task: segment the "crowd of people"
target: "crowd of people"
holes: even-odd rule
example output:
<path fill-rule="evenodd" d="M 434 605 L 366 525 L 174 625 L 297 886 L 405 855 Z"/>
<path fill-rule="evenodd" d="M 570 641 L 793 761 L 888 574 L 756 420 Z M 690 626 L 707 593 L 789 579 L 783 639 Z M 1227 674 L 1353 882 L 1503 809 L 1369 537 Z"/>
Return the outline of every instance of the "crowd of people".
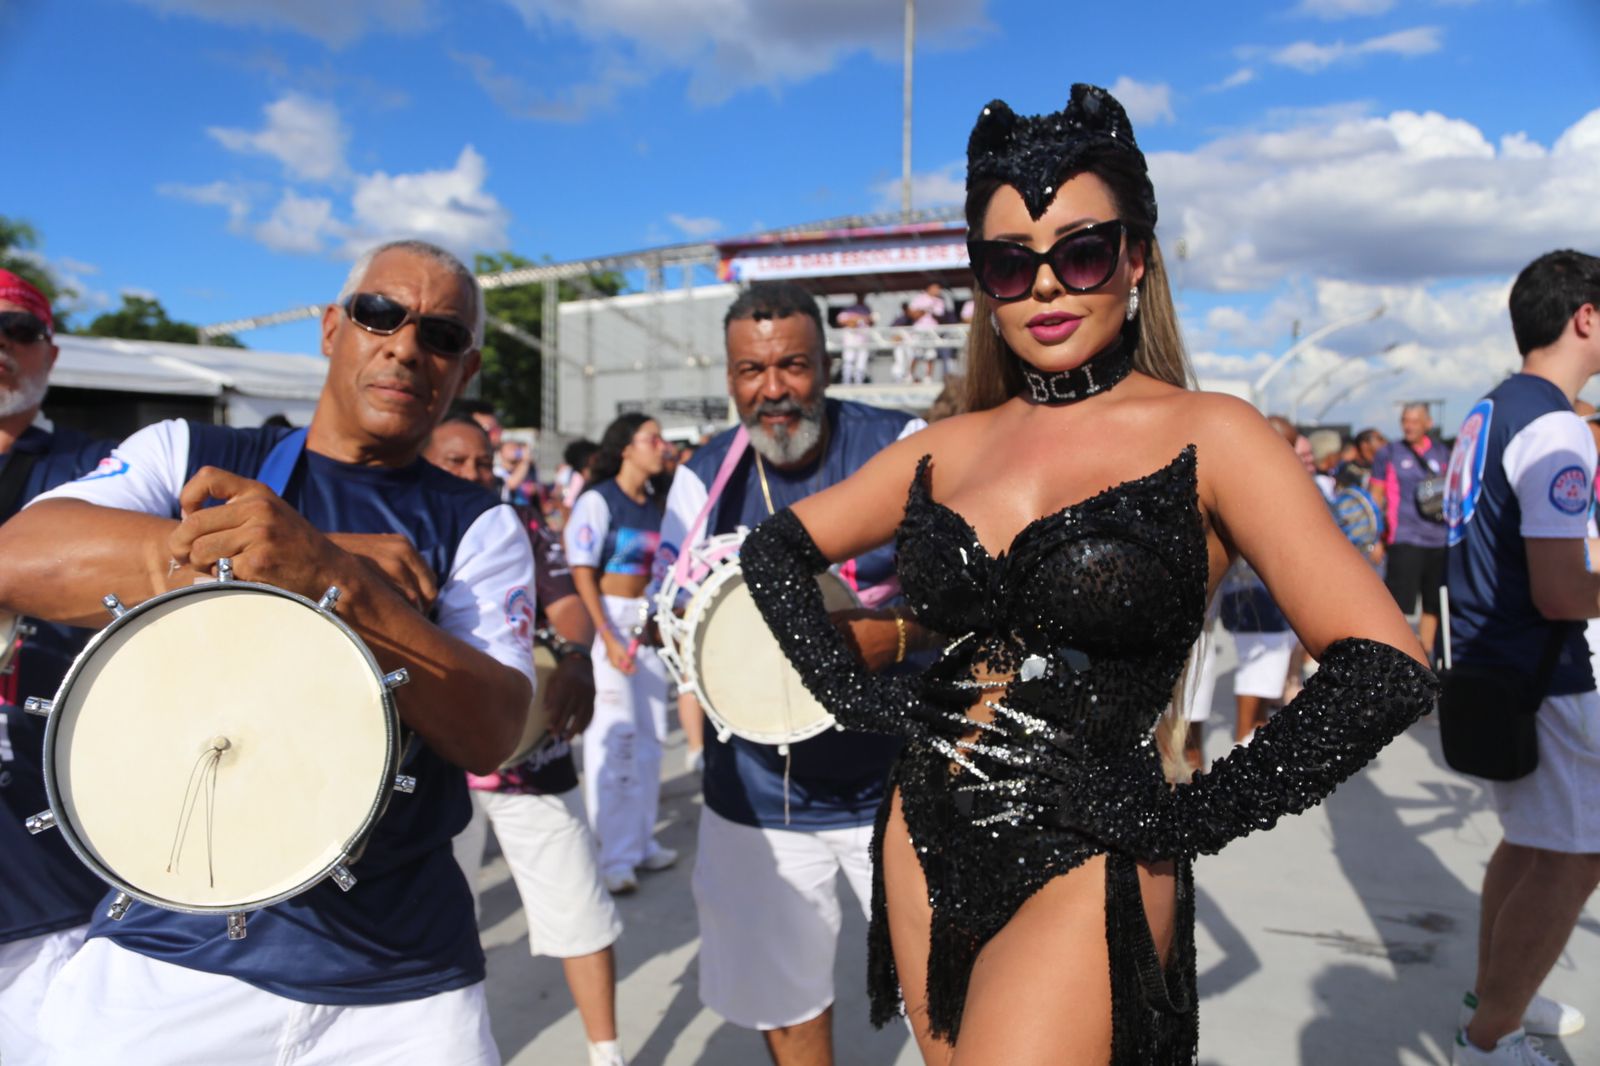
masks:
<path fill-rule="evenodd" d="M 1483 398 L 1448 445 L 1421 404 L 1403 408 L 1399 438 L 1301 429 L 1229 397 L 1194 391 L 1157 238 L 1157 198 L 1125 112 L 1105 90 L 1078 84 L 1060 114 L 1018 117 L 1000 100 L 983 108 L 969 141 L 967 219 L 975 295 L 958 412 L 935 420 L 827 397 L 831 369 L 818 302 L 794 283 L 751 284 L 730 303 L 723 326 L 733 426 L 681 451 L 648 411 L 620 414 L 596 442 L 574 442 L 550 486 L 488 408 L 460 398 L 477 369 L 485 316 L 478 282 L 448 251 L 403 239 L 361 257 L 320 323 L 328 380 L 309 426 L 238 429 L 171 420 L 113 442 L 53 429 L 39 416 L 56 352 L 50 303 L 22 278 L 0 271 L 0 608 L 31 625 L 8 636 L 0 700 L 0 1054 L 7 1066 L 101 1062 L 495 1063 L 476 899 L 487 832 L 495 832 L 527 914 L 531 952 L 560 958 L 594 1066 L 626 1063 L 617 1028 L 614 895 L 649 891 L 648 875 L 680 860 L 655 837 L 668 707 L 675 707 L 704 790 L 692 870 L 702 1003 L 760 1038 L 777 1066 L 830 1064 L 841 874 L 869 924 L 869 987 L 874 1022 L 905 1016 L 925 1062 L 1190 1064 L 1198 1043 L 1193 859 L 1319 802 L 1437 703 L 1451 765 L 1489 780 L 1506 838 L 1487 860 L 1478 966 L 1456 1018 L 1455 1063 L 1549 1063 L 1529 1034 L 1573 1032 L 1582 1012 L 1538 993 L 1600 878 L 1600 708 L 1582 620 L 1600 615 L 1600 578 L 1589 566 L 1597 440 L 1573 403 L 1600 366 L 1600 260 L 1571 251 L 1540 256 L 1516 279 L 1509 310 L 1523 369 Z M 369 650 L 408 737 L 388 811 L 326 878 L 228 917 L 108 887 L 84 860 L 74 811 L 46 787 L 44 711 L 103 616 L 230 578 L 286 590 L 339 617 Z M 840 727 L 770 744 L 706 725 L 692 691 L 671 692 L 657 593 L 730 537 L 764 633 Z M 1208 767 L 1200 730 L 1215 687 L 1217 625 L 1234 636 L 1237 745 Z M 250 755 L 219 734 L 200 751 L 208 850 L 217 800 Z M 776 679 L 741 692 L 721 713 L 778 700 Z M 815 578 L 829 572 L 859 606 L 831 610 Z M 906 314 L 950 314 L 932 285 Z M 859 378 L 864 362 L 847 340 L 846 375 Z M 860 300 L 845 328 L 871 327 Z"/>

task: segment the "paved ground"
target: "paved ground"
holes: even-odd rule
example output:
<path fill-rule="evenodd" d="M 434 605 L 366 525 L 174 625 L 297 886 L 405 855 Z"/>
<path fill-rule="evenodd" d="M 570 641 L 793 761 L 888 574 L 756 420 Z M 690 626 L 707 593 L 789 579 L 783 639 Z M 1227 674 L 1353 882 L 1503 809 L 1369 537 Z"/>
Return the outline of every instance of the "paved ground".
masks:
<path fill-rule="evenodd" d="M 1241 842 L 1197 866 L 1201 1009 L 1201 1062 L 1207 1066 L 1378 1066 L 1446 1063 L 1457 1004 L 1474 967 L 1478 893 L 1484 861 L 1500 836 L 1485 790 L 1442 765 L 1435 722 L 1418 724 L 1322 807 Z M 619 1012 L 623 1040 L 636 1066 L 757 1066 L 767 1061 L 757 1035 L 723 1023 L 701 1007 L 697 996 L 696 925 L 689 883 L 700 802 L 695 782 L 684 772 L 680 737 L 667 752 L 660 839 L 684 855 L 677 869 L 647 877 L 639 894 L 619 901 L 627 927 L 619 943 Z M 556 961 L 528 956 L 523 915 L 499 857 L 484 868 L 483 934 L 496 1039 L 510 1066 L 585 1066 L 584 1038 Z M 916 1066 L 920 1059 L 902 1026 L 875 1032 L 866 1022 L 864 924 L 858 911 L 847 916 L 837 966 L 836 1043 L 840 1066 Z M 1545 991 L 1582 1007 L 1593 1022 L 1583 1033 L 1545 1045 L 1562 1062 L 1600 1063 L 1600 898 L 1592 901 Z M 1231 674 L 1222 675 L 1207 747 L 1213 758 L 1226 752 L 1231 738 Z"/>

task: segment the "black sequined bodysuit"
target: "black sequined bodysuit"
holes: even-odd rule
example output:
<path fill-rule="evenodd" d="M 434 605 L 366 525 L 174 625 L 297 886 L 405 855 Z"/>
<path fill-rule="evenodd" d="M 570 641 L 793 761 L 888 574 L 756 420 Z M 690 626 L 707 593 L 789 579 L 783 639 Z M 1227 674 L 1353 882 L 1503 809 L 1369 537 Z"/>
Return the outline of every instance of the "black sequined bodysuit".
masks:
<path fill-rule="evenodd" d="M 1195 451 L 1192 445 L 1163 468 L 1041 518 L 1021 530 L 1004 553 L 991 557 L 963 517 L 930 498 L 925 457 L 914 479 L 896 542 L 900 579 L 920 625 L 955 638 L 936 665 L 916 678 L 883 677 L 864 670 L 833 628 L 810 576 L 827 565 L 802 525 L 786 510 L 760 526 L 745 544 L 740 558 L 755 600 L 810 689 L 846 726 L 907 737 L 892 777 L 933 904 L 927 992 L 932 1031 L 953 1040 L 958 1035 L 970 971 L 979 951 L 1043 884 L 1104 852 L 1115 1064 L 1192 1063 L 1197 1055 L 1191 857 L 1313 805 L 1433 703 L 1433 675 L 1394 648 L 1359 639 L 1331 645 L 1305 691 L 1254 740 L 1187 786 L 1167 786 L 1152 733 L 1203 624 L 1208 576 L 1207 538 L 1198 506 Z M 869 962 L 874 1021 L 881 1025 L 899 1009 L 899 985 L 888 938 L 881 858 L 886 802 L 874 836 L 875 883 Z M 1158 962 L 1140 899 L 1135 859 L 1178 860 L 1176 934 L 1165 968 Z M 994 721 L 978 725 L 965 712 L 981 695 Z M 1002 685 L 979 679 L 993 674 L 1013 677 Z"/>

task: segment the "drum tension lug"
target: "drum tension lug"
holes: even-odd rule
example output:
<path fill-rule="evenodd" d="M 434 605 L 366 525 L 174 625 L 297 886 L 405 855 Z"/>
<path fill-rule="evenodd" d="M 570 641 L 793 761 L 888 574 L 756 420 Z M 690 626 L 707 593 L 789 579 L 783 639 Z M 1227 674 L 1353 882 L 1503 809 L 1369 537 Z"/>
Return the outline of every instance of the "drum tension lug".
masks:
<path fill-rule="evenodd" d="M 776 753 L 782 757 L 787 757 L 790 753 L 790 745 L 786 743 L 782 743 L 777 746 Z"/>
<path fill-rule="evenodd" d="M 409 674 L 406 668 L 402 667 L 384 675 L 382 681 L 386 688 L 392 690 L 408 682 Z"/>
<path fill-rule="evenodd" d="M 231 558 L 223 557 L 217 561 L 217 580 L 221 582 L 230 582 L 236 579 Z"/>
<path fill-rule="evenodd" d="M 38 634 L 37 626 L 28 622 L 23 622 L 18 625 L 17 630 L 18 635 L 24 638 L 34 637 Z"/>
<path fill-rule="evenodd" d="M 110 920 L 121 921 L 127 913 L 133 902 L 132 898 L 128 893 L 119 891 L 114 898 L 108 908 L 107 916 Z"/>
<path fill-rule="evenodd" d="M 227 933 L 229 941 L 235 941 L 245 939 L 247 935 L 247 912 L 235 912 L 227 915 Z"/>
<path fill-rule="evenodd" d="M 417 785 L 417 779 L 414 775 L 401 774 L 397 774 L 394 779 L 393 786 L 394 791 L 409 794 L 414 793 Z"/>
<path fill-rule="evenodd" d="M 24 826 L 30 834 L 37 835 L 56 826 L 56 817 L 53 810 L 46 810 L 27 818 Z"/>
<path fill-rule="evenodd" d="M 123 605 L 115 594 L 108 594 L 102 598 L 102 605 L 115 617 L 119 618 L 127 613 L 127 608 Z"/>
<path fill-rule="evenodd" d="M 331 878 L 342 891 L 347 892 L 355 886 L 358 880 L 345 864 L 341 862 L 333 866 L 330 873 Z"/>
<path fill-rule="evenodd" d="M 341 595 L 340 589 L 336 586 L 330 586 L 321 597 L 317 605 L 321 610 L 332 612 L 338 602 Z"/>
<path fill-rule="evenodd" d="M 732 735 L 732 730 L 725 728 L 719 728 L 717 732 L 717 738 L 720 743 L 728 743 Z"/>
<path fill-rule="evenodd" d="M 53 711 L 53 700 L 41 697 L 28 697 L 24 703 L 24 709 L 27 713 L 47 718 Z"/>

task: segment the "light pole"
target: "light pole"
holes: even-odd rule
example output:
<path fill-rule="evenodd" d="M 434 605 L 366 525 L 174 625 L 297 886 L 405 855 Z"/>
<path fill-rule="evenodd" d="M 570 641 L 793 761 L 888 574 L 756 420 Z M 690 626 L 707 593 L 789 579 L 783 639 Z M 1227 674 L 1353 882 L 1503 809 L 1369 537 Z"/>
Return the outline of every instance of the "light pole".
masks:
<path fill-rule="evenodd" d="M 904 27 L 903 92 L 902 154 L 902 179 L 901 206 L 903 221 L 909 222 L 912 209 L 912 136 L 913 69 L 915 28 L 915 0 L 906 0 Z"/>
<path fill-rule="evenodd" d="M 1358 379 L 1343 390 L 1333 396 L 1316 412 L 1315 419 L 1319 422 L 1332 407 L 1368 384 L 1384 378 L 1397 376 L 1404 372 L 1404 367 L 1390 367 L 1375 371 Z"/>
<path fill-rule="evenodd" d="M 1264 406 L 1265 388 L 1282 369 L 1302 354 L 1312 345 L 1330 334 L 1357 324 L 1375 320 L 1385 314 L 1386 306 L 1380 303 L 1374 310 L 1345 317 L 1323 326 L 1296 342 L 1263 371 L 1251 387 L 1252 399 L 1258 407 Z"/>

